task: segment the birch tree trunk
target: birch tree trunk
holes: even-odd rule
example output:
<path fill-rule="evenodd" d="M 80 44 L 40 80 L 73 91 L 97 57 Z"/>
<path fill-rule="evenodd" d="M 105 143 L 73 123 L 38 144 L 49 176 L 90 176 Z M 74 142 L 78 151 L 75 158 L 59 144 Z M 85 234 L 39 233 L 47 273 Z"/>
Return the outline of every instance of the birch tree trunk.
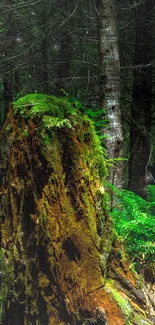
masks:
<path fill-rule="evenodd" d="M 113 0 L 96 0 L 96 7 L 98 26 L 99 51 L 100 57 L 101 83 L 101 106 L 107 110 L 108 126 L 103 132 L 106 137 L 105 143 L 107 148 L 108 158 L 113 159 L 118 158 L 122 156 L 122 143 L 123 139 L 122 130 L 121 116 L 120 105 L 120 64 L 118 47 L 117 40 L 117 36 L 115 20 L 115 8 Z M 123 187 L 122 186 L 123 178 L 123 172 L 122 163 L 116 163 L 114 167 L 110 169 L 109 181 L 119 188 Z"/>

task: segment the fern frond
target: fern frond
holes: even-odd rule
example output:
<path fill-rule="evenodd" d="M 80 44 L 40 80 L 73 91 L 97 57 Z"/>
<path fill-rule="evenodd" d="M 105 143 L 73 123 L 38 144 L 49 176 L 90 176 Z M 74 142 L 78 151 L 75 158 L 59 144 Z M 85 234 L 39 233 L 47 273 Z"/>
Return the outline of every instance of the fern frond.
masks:
<path fill-rule="evenodd" d="M 154 244 L 155 236 L 155 213 L 153 213 L 155 210 L 155 202 L 149 202 L 143 199 L 137 195 L 133 192 L 126 190 L 121 191 L 117 189 L 112 185 L 109 186 L 115 191 L 117 205 L 116 206 L 111 213 L 114 222 L 115 228 L 119 236 L 123 238 L 127 250 L 135 263 L 137 269 L 141 267 L 141 256 L 143 256 L 143 263 L 150 262 L 154 262 L 155 258 L 155 242 Z M 151 191 L 155 190 L 155 185 L 153 190 L 151 186 Z"/>

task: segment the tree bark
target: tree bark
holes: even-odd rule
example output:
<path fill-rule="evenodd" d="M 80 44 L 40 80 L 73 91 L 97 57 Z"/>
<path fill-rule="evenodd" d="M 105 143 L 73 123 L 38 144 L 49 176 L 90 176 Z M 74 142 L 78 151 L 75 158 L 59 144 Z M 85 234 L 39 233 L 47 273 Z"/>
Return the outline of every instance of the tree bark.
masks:
<path fill-rule="evenodd" d="M 72 39 L 71 34 L 67 31 L 63 33 L 61 43 L 60 53 L 58 67 L 57 73 L 56 92 L 57 95 L 63 94 L 62 89 L 66 91 L 69 91 L 69 88 L 70 80 L 68 79 L 70 75 L 71 62 L 72 54 Z"/>
<path fill-rule="evenodd" d="M 153 45 L 153 0 L 146 0 L 137 6 L 135 12 L 135 37 L 136 39 L 134 64 L 135 68 L 133 78 L 132 103 L 132 119 L 130 137 L 130 153 L 131 151 L 129 162 L 129 188 L 146 199 L 147 172 L 147 169 L 150 162 L 149 160 L 150 154 L 150 137 L 151 119 L 152 97 L 152 67 Z"/>
<path fill-rule="evenodd" d="M 122 157 L 122 140 L 123 142 L 122 127 L 120 105 L 120 64 L 118 47 L 117 40 L 117 34 L 115 20 L 115 2 L 112 0 L 96 0 L 96 7 L 98 26 L 99 48 L 100 61 L 101 79 L 101 106 L 106 109 L 107 112 L 106 116 L 108 119 L 108 126 L 103 131 L 106 137 L 105 141 L 107 149 L 108 158 L 111 159 Z M 111 168 L 109 178 L 110 182 L 119 188 L 123 187 L 122 186 L 123 180 L 123 169 L 121 163 L 115 163 L 113 160 L 114 168 Z"/>
<path fill-rule="evenodd" d="M 12 87 L 11 82 L 9 80 L 5 79 L 4 80 L 3 84 L 4 90 L 4 96 L 3 94 L 4 104 L 3 118 L 3 122 L 5 122 L 6 121 L 9 108 L 9 106 L 12 100 L 13 100 Z"/>
<path fill-rule="evenodd" d="M 18 97 L 21 90 L 20 81 L 20 77 L 18 67 L 14 73 L 14 84 L 15 96 L 17 96 L 18 94 Z"/>
<path fill-rule="evenodd" d="M 1 169 L 3 176 L 1 187 L 3 194 L 0 198 L 0 206 L 2 226 L 1 231 L 2 245 L 5 258 L 2 273 L 4 277 L 3 290 L 7 285 L 9 289 L 8 295 L 9 303 L 5 305 L 5 311 L 4 324 L 11 325 L 13 321 L 15 325 L 41 324 L 78 324 L 78 320 L 88 318 L 98 319 L 97 313 L 98 301 L 94 302 L 94 294 L 99 288 L 103 288 L 103 275 L 106 271 L 107 260 L 110 253 L 113 235 L 112 234 L 111 221 L 102 208 L 104 197 L 100 188 L 101 186 L 99 174 L 99 169 L 103 167 L 98 160 L 100 155 L 91 134 L 91 128 L 88 121 L 78 122 L 71 129 L 65 128 L 53 130 L 52 142 L 45 143 L 35 121 L 29 120 L 27 125 L 20 119 L 14 119 L 11 111 L 9 122 L 13 127 L 12 131 L 5 131 L 1 148 L 1 158 L 3 162 Z M 28 130 L 28 136 L 24 136 L 24 130 Z M 107 315 L 103 315 L 103 325 Z M 93 150 L 88 149 L 92 144 Z M 85 142 L 81 137 L 83 133 Z M 74 124 L 75 116 L 71 123 Z M 6 144 L 6 138 L 10 139 Z"/>
<path fill-rule="evenodd" d="M 105 201 L 106 194 L 103 183 L 106 171 L 105 164 L 93 126 L 86 117 L 78 117 L 69 113 L 65 116 L 71 122 L 71 127 L 64 126 L 45 130 L 42 119 L 24 119 L 19 115 L 15 118 L 11 109 L 8 122 L 11 127 L 4 129 L 1 135 L 0 159 L 1 163 L 0 204 L 0 222 L 1 238 L 0 261 L 1 290 L 0 299 L 0 320 L 3 325 L 28 325 L 32 324 L 45 325 L 127 325 L 131 319 L 135 325 L 134 317 L 139 317 L 139 323 L 150 324 L 144 315 L 140 313 L 141 307 L 147 311 L 146 302 L 151 304 L 148 294 L 144 295 L 140 288 L 136 290 L 136 280 L 122 256 L 122 252 L 114 238 L 111 221 L 107 213 Z M 123 309 L 124 304 L 129 304 L 130 315 Z M 121 303 L 124 298 L 122 305 L 115 299 L 116 295 Z M 62 118 L 62 106 L 59 114 Z M 27 109 L 34 104 L 30 102 Z M 109 282 L 107 276 L 113 280 Z M 134 301 L 133 307 L 130 299 Z"/>

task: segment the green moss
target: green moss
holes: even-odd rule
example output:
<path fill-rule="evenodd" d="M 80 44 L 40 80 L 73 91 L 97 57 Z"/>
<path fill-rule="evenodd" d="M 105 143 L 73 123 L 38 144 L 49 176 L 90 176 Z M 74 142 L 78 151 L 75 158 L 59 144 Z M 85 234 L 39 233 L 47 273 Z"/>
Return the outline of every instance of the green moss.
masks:
<path fill-rule="evenodd" d="M 124 324 L 129 325 L 130 325 L 130 323 L 132 316 L 132 312 L 133 314 L 132 308 L 128 300 L 113 287 L 112 283 L 107 283 L 106 286 L 106 290 L 111 293 L 114 299 L 117 303 L 121 309 L 126 319 L 126 323 Z"/>
<path fill-rule="evenodd" d="M 133 324 L 138 325 L 150 325 L 153 323 L 151 322 L 146 319 L 141 315 L 137 313 L 135 313 L 133 319 Z"/>
<path fill-rule="evenodd" d="M 7 124 L 5 128 L 5 130 L 6 132 L 11 130 L 12 127 L 11 124 Z"/>
<path fill-rule="evenodd" d="M 142 316 L 142 311 L 138 310 L 138 313 L 135 309 L 134 306 L 132 306 L 127 298 L 125 298 L 125 295 L 121 294 L 114 286 L 112 279 L 111 281 L 107 281 L 105 288 L 108 293 L 111 293 L 114 299 L 118 305 L 121 309 L 125 318 L 125 325 L 148 325 L 152 324 L 148 319 L 147 320 L 143 314 Z"/>
<path fill-rule="evenodd" d="M 47 145 L 53 138 L 54 134 L 54 130 L 62 129 L 71 129 L 71 128 L 79 134 L 79 138 L 83 140 L 85 150 L 84 157 L 85 162 L 89 165 L 90 170 L 95 169 L 97 170 L 96 174 L 100 174 L 101 178 L 106 178 L 107 172 L 105 152 L 96 133 L 93 121 L 89 119 L 87 115 L 81 113 L 78 109 L 74 103 L 70 102 L 68 98 L 58 98 L 54 96 L 50 96 L 42 94 L 30 94 L 18 99 L 18 100 L 13 103 L 14 110 L 14 114 L 21 115 L 24 119 L 28 119 L 34 120 L 36 124 L 34 127 L 35 134 L 42 138 L 44 144 Z M 28 136 L 28 128 L 21 132 L 21 136 L 26 137 Z"/>
<path fill-rule="evenodd" d="M 66 98 L 58 98 L 54 96 L 50 96 L 43 94 L 30 94 L 20 98 L 16 101 L 13 103 L 14 109 L 15 114 L 20 114 L 24 118 L 30 118 L 41 117 L 47 115 L 52 115 L 59 118 L 63 119 L 67 113 L 76 114 L 76 110 Z"/>
<path fill-rule="evenodd" d="M 89 154 L 87 155 L 87 150 L 86 153 L 86 158 L 84 159 L 88 160 L 88 162 L 91 170 L 91 167 L 94 167 L 94 162 L 96 162 L 98 164 L 99 168 L 99 172 L 100 176 L 105 178 L 107 175 L 107 170 L 106 157 L 104 149 L 101 145 L 100 141 L 97 135 L 95 130 L 94 123 L 85 115 L 84 114 L 83 121 L 83 126 L 86 122 L 87 127 L 86 129 L 86 133 L 84 129 L 83 131 L 84 143 L 85 141 L 88 145 L 89 143 L 88 149 L 90 146 L 90 152 L 88 152 Z"/>

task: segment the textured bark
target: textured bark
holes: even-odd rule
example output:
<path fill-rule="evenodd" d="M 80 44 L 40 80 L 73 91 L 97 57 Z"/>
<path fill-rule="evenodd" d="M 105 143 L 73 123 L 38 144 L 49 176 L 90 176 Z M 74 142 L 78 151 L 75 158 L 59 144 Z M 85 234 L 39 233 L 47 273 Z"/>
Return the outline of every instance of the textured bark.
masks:
<path fill-rule="evenodd" d="M 1 136 L 0 160 L 1 164 L 0 212 L 1 241 L 0 268 L 2 281 L 1 285 L 0 304 L 4 312 L 1 325 L 89 325 L 94 324 L 101 325 L 150 324 L 143 309 L 151 315 L 146 302 L 153 308 L 147 293 L 142 295 L 140 287 L 136 290 L 136 280 L 121 256 L 121 251 L 113 241 L 113 235 L 111 223 L 105 208 L 105 193 L 101 177 L 105 172 L 105 165 L 93 127 L 86 117 L 82 119 L 71 115 L 66 117 L 70 119 L 71 127 L 53 128 L 53 133 L 43 132 L 40 119 L 24 120 L 19 116 L 15 118 L 10 110 L 8 122 Z M 109 282 L 107 276 L 114 280 Z"/>
<path fill-rule="evenodd" d="M 103 131 L 106 137 L 107 137 L 105 141 L 107 149 L 108 157 L 111 159 L 122 157 L 122 143 L 123 139 L 120 106 L 120 67 L 119 54 L 117 40 L 117 35 L 115 21 L 115 2 L 112 0 L 96 0 L 96 7 L 98 24 L 99 42 L 100 63 L 101 73 L 101 104 L 107 111 L 107 116 L 109 123 L 107 128 Z M 111 168 L 109 179 L 113 184 L 119 188 L 123 187 L 122 186 L 123 178 L 123 173 L 122 164 L 116 164 L 115 168 Z"/>
<path fill-rule="evenodd" d="M 4 109 L 3 118 L 3 122 L 7 121 L 6 120 L 9 108 L 9 106 L 13 98 L 12 90 L 12 86 L 10 81 L 6 79 L 5 79 L 3 83 L 4 89 L 4 97 L 3 95 L 4 103 Z"/>
<path fill-rule="evenodd" d="M 45 144 L 41 136 L 42 132 L 38 129 L 35 121 L 30 120 L 26 123 L 20 119 L 14 119 L 11 112 L 9 122 L 11 130 L 4 132 L 1 148 L 1 157 L 3 164 L 1 171 L 4 177 L 1 186 L 3 194 L 0 199 L 0 204 L 2 227 L 1 234 L 6 263 L 5 268 L 5 274 L 10 274 L 9 291 L 9 304 L 6 304 L 6 311 L 4 319 L 4 324 L 47 324 L 81 324 L 85 318 L 91 318 L 98 319 L 96 308 L 101 307 L 94 300 L 94 292 L 104 285 L 103 275 L 106 271 L 107 260 L 110 253 L 112 240 L 111 223 L 107 215 L 102 210 L 104 197 L 100 189 L 101 185 L 99 174 L 100 164 L 97 158 L 97 146 L 92 137 L 94 132 L 88 122 L 84 122 L 80 125 L 77 120 L 72 129 L 64 128 L 54 131 L 50 142 Z M 28 136 L 24 136 L 24 130 L 28 130 Z M 119 315 L 119 309 L 116 305 L 116 310 Z M 100 255 L 102 248 L 102 262 Z M 92 145 L 92 150 L 88 149 Z"/>
<path fill-rule="evenodd" d="M 149 163 L 150 149 L 150 139 L 149 134 L 151 126 L 151 118 L 152 96 L 152 71 L 153 41 L 152 39 L 153 35 L 153 0 L 146 0 L 137 6 L 135 14 L 135 34 L 136 40 L 134 64 L 135 66 L 133 83 L 132 100 L 132 114 L 131 137 L 131 146 L 130 150 L 131 154 L 129 164 L 129 183 L 130 189 L 134 191 L 144 197 L 146 197 L 146 193 L 145 188 L 147 184 L 147 168 Z"/>

